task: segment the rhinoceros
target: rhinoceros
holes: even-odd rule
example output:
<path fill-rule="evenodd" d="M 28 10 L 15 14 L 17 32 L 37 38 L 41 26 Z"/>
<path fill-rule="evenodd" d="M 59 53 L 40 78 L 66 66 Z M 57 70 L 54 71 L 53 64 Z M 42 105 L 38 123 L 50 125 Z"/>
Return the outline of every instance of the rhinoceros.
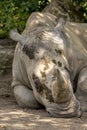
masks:
<path fill-rule="evenodd" d="M 40 108 L 43 106 L 45 107 L 46 111 L 55 117 L 73 117 L 77 116 L 77 117 L 81 116 L 82 111 L 87 111 L 87 24 L 83 23 L 82 24 L 76 23 L 67 22 L 62 18 L 57 19 L 55 16 L 49 13 L 44 13 L 34 12 L 29 18 L 26 24 L 26 26 L 22 34 L 19 34 L 16 30 L 12 30 L 10 31 L 10 35 L 11 39 L 12 39 L 18 42 L 18 43 L 15 50 L 13 63 L 13 67 L 12 71 L 13 77 L 12 86 L 15 97 L 18 104 L 22 107 L 26 107 L 36 109 Z"/>

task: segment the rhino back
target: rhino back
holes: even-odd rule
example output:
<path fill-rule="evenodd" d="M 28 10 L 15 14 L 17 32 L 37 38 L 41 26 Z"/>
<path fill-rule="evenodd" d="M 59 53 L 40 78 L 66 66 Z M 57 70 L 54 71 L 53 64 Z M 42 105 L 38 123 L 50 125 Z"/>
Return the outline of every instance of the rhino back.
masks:
<path fill-rule="evenodd" d="M 79 46 L 79 49 L 80 47 L 83 48 L 87 50 L 87 24 L 86 23 L 72 23 L 72 22 L 67 22 L 67 24 L 66 24 L 66 31 L 68 33 L 68 35 L 71 35 L 70 38 L 75 40 L 75 45 L 76 45 L 76 47 Z M 76 40 L 79 40 L 79 42 L 77 41 Z M 76 39 L 73 38 L 75 37 Z M 72 33 L 71 32 L 72 32 Z M 75 37 L 76 36 L 76 37 Z M 77 38 L 76 37 L 77 37 Z"/>
<path fill-rule="evenodd" d="M 69 45 L 70 44 L 68 49 L 67 49 L 69 53 L 68 54 L 68 58 L 69 58 L 68 60 L 70 64 L 71 69 L 73 72 L 74 76 L 85 66 L 87 66 L 87 25 L 84 23 L 80 24 L 82 23 L 73 23 L 67 22 L 65 29 L 65 31 L 69 41 Z"/>

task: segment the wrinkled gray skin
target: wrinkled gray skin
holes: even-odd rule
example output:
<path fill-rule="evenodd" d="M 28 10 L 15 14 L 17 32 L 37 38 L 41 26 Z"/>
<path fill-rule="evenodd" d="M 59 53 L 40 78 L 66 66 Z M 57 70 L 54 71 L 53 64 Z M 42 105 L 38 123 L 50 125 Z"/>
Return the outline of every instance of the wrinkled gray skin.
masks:
<path fill-rule="evenodd" d="M 28 20 L 24 31 L 21 36 L 17 31 L 13 31 L 13 29 L 10 33 L 10 36 L 13 40 L 18 41 L 15 51 L 13 63 L 13 80 L 12 85 L 14 93 L 16 99 L 18 104 L 23 107 L 35 108 L 39 108 L 42 107 L 41 105 L 45 106 L 46 110 L 53 116 L 58 117 L 69 117 L 80 116 L 81 114 L 81 108 L 83 111 L 87 111 L 87 29 L 86 24 L 82 24 L 68 23 L 67 22 L 65 26 L 65 22 L 61 17 L 59 20 L 57 25 L 56 18 L 56 17 L 48 13 L 33 13 Z"/>

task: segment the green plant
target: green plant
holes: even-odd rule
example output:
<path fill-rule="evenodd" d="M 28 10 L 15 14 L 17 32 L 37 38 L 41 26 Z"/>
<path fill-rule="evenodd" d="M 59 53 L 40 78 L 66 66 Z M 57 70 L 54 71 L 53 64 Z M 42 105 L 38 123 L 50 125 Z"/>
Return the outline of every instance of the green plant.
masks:
<path fill-rule="evenodd" d="M 31 13 L 35 11 L 40 11 L 48 4 L 48 0 L 0 0 L 0 38 L 8 37 L 8 33 L 10 29 L 15 28 L 16 28 L 21 32 L 22 32 L 25 26 L 26 21 Z"/>
<path fill-rule="evenodd" d="M 87 22 L 87 0 L 72 0 L 73 4 L 75 7 L 76 9 L 77 7 L 78 11 L 81 11 L 83 15 L 83 19 L 85 19 L 82 21 Z"/>

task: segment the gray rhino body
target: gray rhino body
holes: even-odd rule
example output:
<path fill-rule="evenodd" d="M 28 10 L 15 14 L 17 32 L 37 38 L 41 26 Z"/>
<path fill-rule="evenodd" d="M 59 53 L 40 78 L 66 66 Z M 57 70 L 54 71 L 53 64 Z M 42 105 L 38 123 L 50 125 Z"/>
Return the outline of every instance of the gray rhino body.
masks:
<path fill-rule="evenodd" d="M 61 117 L 67 117 L 80 116 L 81 112 L 81 108 L 83 111 L 87 111 L 87 24 L 81 24 L 71 23 L 67 22 L 64 29 L 64 22 L 61 18 L 58 23 L 58 25 L 56 21 L 56 17 L 48 13 L 33 13 L 28 20 L 24 31 L 21 35 L 16 32 L 12 31 L 11 32 L 10 34 L 11 38 L 19 42 L 16 47 L 14 56 L 13 65 L 13 78 L 12 85 L 14 93 L 16 99 L 18 104 L 23 107 L 36 108 L 40 108 L 42 104 L 46 109 L 52 116 Z"/>

